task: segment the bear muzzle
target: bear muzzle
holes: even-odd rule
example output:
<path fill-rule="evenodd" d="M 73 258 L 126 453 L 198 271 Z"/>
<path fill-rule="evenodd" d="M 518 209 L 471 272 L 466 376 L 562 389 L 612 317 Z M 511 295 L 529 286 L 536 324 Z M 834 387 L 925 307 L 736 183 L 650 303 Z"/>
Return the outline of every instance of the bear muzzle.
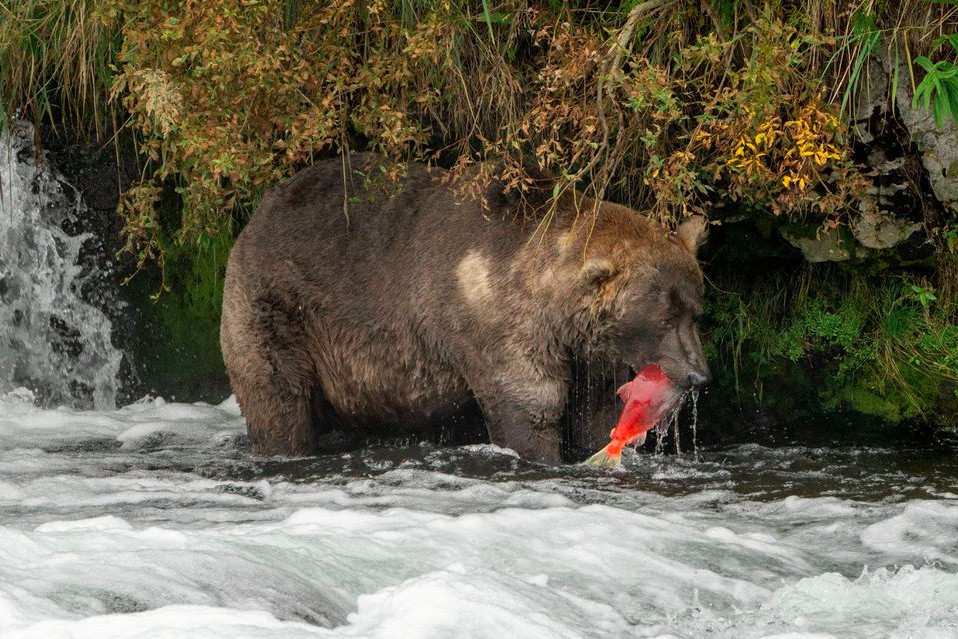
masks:
<path fill-rule="evenodd" d="M 710 383 L 712 379 L 711 373 L 707 366 L 702 369 L 690 371 L 687 375 L 683 386 L 690 390 Z"/>

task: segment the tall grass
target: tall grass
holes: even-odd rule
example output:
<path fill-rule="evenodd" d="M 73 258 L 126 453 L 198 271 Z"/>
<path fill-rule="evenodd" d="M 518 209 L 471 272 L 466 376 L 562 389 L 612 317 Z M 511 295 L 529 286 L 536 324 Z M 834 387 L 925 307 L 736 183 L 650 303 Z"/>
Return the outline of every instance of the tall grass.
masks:
<path fill-rule="evenodd" d="M 17 115 L 45 121 L 55 126 L 66 125 L 79 132 L 101 132 L 112 109 L 108 96 L 115 75 L 113 69 L 120 43 L 117 15 L 109 0 L 0 0 L 0 109 L 7 118 Z"/>

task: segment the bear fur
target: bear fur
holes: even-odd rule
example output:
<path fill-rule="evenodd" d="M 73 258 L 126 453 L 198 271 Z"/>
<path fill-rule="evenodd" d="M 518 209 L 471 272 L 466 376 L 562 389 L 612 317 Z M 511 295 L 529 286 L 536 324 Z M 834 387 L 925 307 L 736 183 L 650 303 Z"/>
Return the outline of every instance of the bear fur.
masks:
<path fill-rule="evenodd" d="M 593 201 L 569 191 L 556 202 L 550 221 L 535 229 L 524 223 L 524 208 L 547 200 L 553 189 L 548 181 L 520 198 L 495 185 L 488 190 L 485 203 L 457 195 L 442 179 L 443 170 L 413 163 L 396 194 L 370 192 L 363 177 L 378 164 L 374 156 L 356 155 L 320 162 L 270 190 L 232 248 L 226 273 L 220 341 L 231 384 L 246 420 L 253 452 L 264 455 L 310 454 L 334 432 L 395 433 L 436 421 L 455 427 L 455 417 L 478 405 L 490 441 L 532 460 L 555 463 L 564 449 L 572 457 L 605 445 L 618 411 L 613 390 L 634 370 L 656 360 L 675 383 L 688 388 L 710 378 L 694 321 L 702 306 L 703 279 L 695 254 L 706 230 L 702 219 L 687 220 L 674 233 L 627 207 L 601 201 L 592 217 Z"/>

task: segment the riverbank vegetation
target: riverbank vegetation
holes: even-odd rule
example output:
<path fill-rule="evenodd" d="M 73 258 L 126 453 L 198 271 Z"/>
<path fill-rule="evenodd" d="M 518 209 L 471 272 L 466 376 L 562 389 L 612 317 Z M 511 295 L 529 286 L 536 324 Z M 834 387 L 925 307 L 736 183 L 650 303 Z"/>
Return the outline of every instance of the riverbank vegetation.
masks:
<path fill-rule="evenodd" d="M 814 366 L 824 405 L 843 405 L 894 420 L 915 419 L 950 425 L 958 386 L 958 226 L 955 206 L 929 179 L 925 150 L 911 121 L 927 113 L 935 130 L 953 130 L 958 110 L 958 10 L 952 2 L 677 0 L 610 2 L 559 0 L 348 0 L 332 3 L 297 0 L 23 0 L 0 4 L 0 100 L 7 115 L 31 118 L 52 135 L 87 137 L 121 150 L 132 146 L 140 162 L 140 177 L 122 193 L 118 207 L 132 271 L 157 262 L 165 275 L 158 286 L 216 325 L 215 282 L 229 244 L 267 187 L 317 158 L 350 150 L 376 150 L 386 158 L 376 179 L 389 183 L 413 160 L 439 162 L 460 177 L 468 169 L 522 191 L 530 165 L 560 176 L 559 189 L 575 187 L 673 223 L 688 214 L 706 214 L 714 224 L 706 271 L 712 281 L 707 328 L 717 375 L 748 400 L 762 402 L 769 382 Z"/>

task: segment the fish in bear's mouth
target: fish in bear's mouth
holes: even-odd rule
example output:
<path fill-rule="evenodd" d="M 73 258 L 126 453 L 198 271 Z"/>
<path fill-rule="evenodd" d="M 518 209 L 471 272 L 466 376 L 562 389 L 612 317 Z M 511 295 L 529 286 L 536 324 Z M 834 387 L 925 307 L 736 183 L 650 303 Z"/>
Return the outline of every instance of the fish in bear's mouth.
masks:
<path fill-rule="evenodd" d="M 658 364 L 653 363 L 644 367 L 629 381 L 618 389 L 617 394 L 625 404 L 615 427 L 610 434 L 611 441 L 607 446 L 587 460 L 587 464 L 605 467 L 619 467 L 622 449 L 625 445 L 644 442 L 647 432 L 658 425 L 666 414 L 678 405 L 687 392 L 670 380 Z"/>

